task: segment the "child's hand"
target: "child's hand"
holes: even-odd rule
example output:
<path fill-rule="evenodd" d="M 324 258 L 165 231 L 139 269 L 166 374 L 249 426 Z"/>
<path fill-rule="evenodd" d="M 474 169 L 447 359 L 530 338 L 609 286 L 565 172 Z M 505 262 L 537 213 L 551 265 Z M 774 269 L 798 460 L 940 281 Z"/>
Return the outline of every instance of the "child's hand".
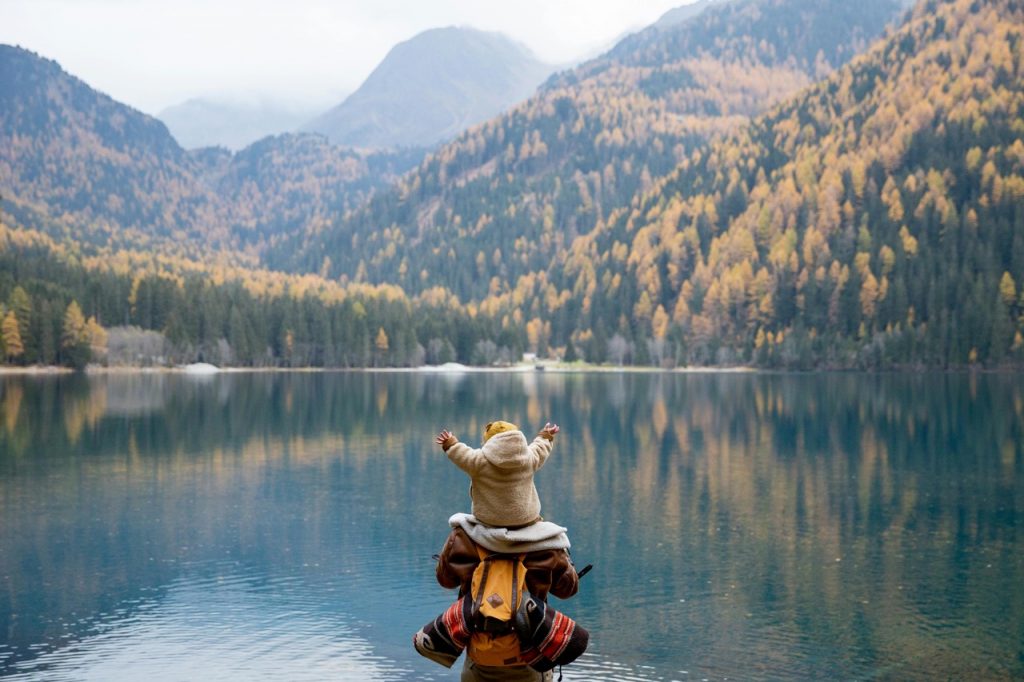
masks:
<path fill-rule="evenodd" d="M 435 439 L 435 441 L 445 452 L 458 441 L 451 432 L 447 430 L 442 430 Z"/>
<path fill-rule="evenodd" d="M 559 425 L 547 422 L 537 435 L 553 442 L 554 437 L 560 430 Z"/>

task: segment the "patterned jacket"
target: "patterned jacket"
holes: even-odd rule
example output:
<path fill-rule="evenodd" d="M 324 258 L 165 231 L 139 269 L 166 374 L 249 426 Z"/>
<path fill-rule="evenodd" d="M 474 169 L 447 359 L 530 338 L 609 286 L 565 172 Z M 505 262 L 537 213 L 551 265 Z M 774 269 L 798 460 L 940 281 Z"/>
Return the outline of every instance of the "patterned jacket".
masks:
<path fill-rule="evenodd" d="M 528 590 L 540 600 L 546 600 L 549 593 L 561 599 L 566 599 L 575 595 L 578 590 L 579 578 L 568 552 L 563 549 L 531 551 L 525 554 L 523 562 L 527 570 L 525 579 Z M 472 574 L 480 560 L 476 545 L 462 528 L 456 527 L 451 531 L 440 555 L 436 570 L 437 580 L 441 586 L 449 589 L 458 587 L 460 597 L 467 592 L 472 581 Z"/>

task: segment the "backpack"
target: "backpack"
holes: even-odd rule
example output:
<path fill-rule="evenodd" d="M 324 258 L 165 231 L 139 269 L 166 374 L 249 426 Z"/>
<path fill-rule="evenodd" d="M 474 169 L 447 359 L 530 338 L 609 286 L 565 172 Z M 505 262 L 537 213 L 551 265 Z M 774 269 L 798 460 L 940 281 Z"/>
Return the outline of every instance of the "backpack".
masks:
<path fill-rule="evenodd" d="M 438 616 L 413 635 L 413 643 L 418 653 L 446 667 L 451 667 L 464 649 L 473 661 L 480 665 L 501 667 L 526 665 L 538 672 L 545 672 L 559 665 L 571 663 L 585 651 L 589 642 L 589 633 L 572 619 L 551 607 L 527 591 L 524 555 L 492 554 L 477 545 L 479 561 L 472 575 L 470 589 Z M 580 577 L 589 570 L 589 566 L 580 571 Z"/>
<path fill-rule="evenodd" d="M 522 665 L 526 663 L 520 656 L 520 637 L 515 628 L 515 615 L 523 601 L 526 590 L 526 570 L 523 560 L 525 555 L 506 555 L 490 553 L 478 546 L 477 550 L 480 561 L 473 572 L 470 592 L 463 598 L 469 601 L 468 617 L 471 634 L 467 652 L 470 658 L 480 665 L 495 666 Z"/>

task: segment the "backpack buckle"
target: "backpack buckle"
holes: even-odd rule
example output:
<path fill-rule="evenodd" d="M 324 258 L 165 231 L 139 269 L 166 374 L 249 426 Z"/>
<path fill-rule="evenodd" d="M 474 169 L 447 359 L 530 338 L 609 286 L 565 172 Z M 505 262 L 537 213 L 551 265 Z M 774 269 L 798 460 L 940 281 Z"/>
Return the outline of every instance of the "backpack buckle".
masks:
<path fill-rule="evenodd" d="M 478 614 L 473 632 L 483 633 L 495 636 L 501 636 L 513 632 L 513 624 L 511 620 L 502 620 L 487 616 L 479 616 Z"/>

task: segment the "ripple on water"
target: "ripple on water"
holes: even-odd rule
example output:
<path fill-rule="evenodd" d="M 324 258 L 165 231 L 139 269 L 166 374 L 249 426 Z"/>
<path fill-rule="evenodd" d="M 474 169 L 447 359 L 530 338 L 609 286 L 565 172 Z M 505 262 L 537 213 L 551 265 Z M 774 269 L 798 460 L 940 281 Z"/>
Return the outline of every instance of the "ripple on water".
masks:
<path fill-rule="evenodd" d="M 611 680 L 625 682 L 658 682 L 671 679 L 658 675 L 652 668 L 645 666 L 632 666 L 608 659 L 599 653 L 588 652 L 574 662 L 571 666 L 564 668 L 564 677 L 568 680 Z"/>
<path fill-rule="evenodd" d="M 252 576 L 223 574 L 179 581 L 171 586 L 163 597 L 126 618 L 113 618 L 94 627 L 94 634 L 9 668 L 10 680 L 64 680 L 110 682 L 210 680 L 394 680 L 409 679 L 409 670 L 377 654 L 372 643 L 345 617 L 318 601 L 313 590 L 301 586 L 298 577 L 257 580 Z"/>

